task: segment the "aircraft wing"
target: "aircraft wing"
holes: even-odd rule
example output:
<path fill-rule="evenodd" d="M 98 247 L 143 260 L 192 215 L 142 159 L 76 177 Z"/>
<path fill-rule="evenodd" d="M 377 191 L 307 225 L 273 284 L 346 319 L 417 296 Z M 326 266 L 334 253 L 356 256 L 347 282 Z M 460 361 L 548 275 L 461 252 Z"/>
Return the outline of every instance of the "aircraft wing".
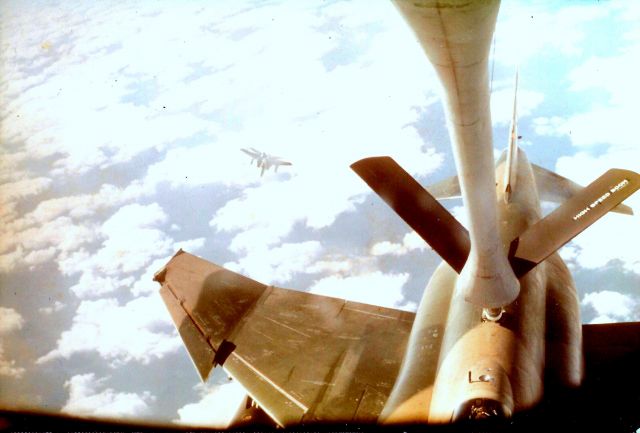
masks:
<path fill-rule="evenodd" d="M 623 362 L 631 357 L 640 358 L 640 322 L 627 322 L 625 323 L 587 324 L 583 325 L 583 343 L 585 358 L 588 367 L 599 368 L 608 364 L 608 367 L 617 362 Z"/>
<path fill-rule="evenodd" d="M 161 283 L 161 295 L 200 375 L 205 380 L 214 366 L 221 365 L 227 373 L 242 384 L 249 394 L 278 424 L 285 426 L 307 421 L 340 420 L 347 422 L 364 422 L 376 420 L 396 380 L 414 318 L 412 313 L 264 285 L 180 250 L 154 278 Z"/>
<path fill-rule="evenodd" d="M 253 149 L 247 149 L 241 148 L 240 150 L 246 154 L 252 157 L 252 158 L 256 158 L 260 155 L 259 152 L 258 152 Z"/>
<path fill-rule="evenodd" d="M 640 405 L 640 377 L 637 373 L 637 369 L 640 364 L 640 322 L 628 322 L 624 323 L 588 324 L 583 325 L 583 345 L 586 375 L 582 389 L 585 399 L 599 401 L 602 410 L 608 405 L 614 411 L 622 412 L 629 409 L 631 414 L 635 415 L 636 423 L 640 423 L 640 414 L 637 409 Z"/>
<path fill-rule="evenodd" d="M 605 431 L 636 431 L 640 423 L 640 376 L 637 371 L 640 361 L 640 322 L 627 322 L 629 323 L 583 324 L 583 342 L 585 365 L 585 378 L 579 390 L 568 398 L 560 398 L 557 402 L 559 415 L 579 420 L 591 429 Z"/>

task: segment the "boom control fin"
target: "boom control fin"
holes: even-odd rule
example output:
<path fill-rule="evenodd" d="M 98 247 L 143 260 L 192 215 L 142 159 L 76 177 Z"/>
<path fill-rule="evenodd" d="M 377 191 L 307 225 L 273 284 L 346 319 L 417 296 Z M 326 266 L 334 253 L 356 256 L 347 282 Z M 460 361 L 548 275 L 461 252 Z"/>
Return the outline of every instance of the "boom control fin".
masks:
<path fill-rule="evenodd" d="M 456 272 L 460 273 L 467 259 L 470 249 L 469 235 L 466 229 L 426 190 L 408 173 L 391 158 L 385 156 L 366 158 L 356 162 L 351 167 L 394 211 L 428 243 Z"/>
<path fill-rule="evenodd" d="M 527 229 L 510 244 L 509 261 L 518 279 L 608 212 L 627 208 L 622 202 L 640 188 L 640 175 L 632 171 L 612 168 L 585 188 L 568 186 L 566 196 L 568 200 L 553 212 Z M 391 158 L 386 156 L 366 158 L 351 165 L 352 169 L 412 228 L 459 274 L 469 257 L 470 243 L 468 231 L 426 190 L 408 173 Z M 442 190 L 452 190 L 450 185 Z M 453 184 L 453 179 L 447 183 Z"/>
<path fill-rule="evenodd" d="M 517 277 L 519 278 L 556 251 L 608 212 L 616 207 L 624 200 L 640 188 L 640 175 L 632 171 L 619 169 L 611 169 L 587 186 L 574 194 L 563 204 L 550 214 L 527 229 L 511 243 L 510 252 L 510 261 Z"/>
<path fill-rule="evenodd" d="M 584 187 L 556 173 L 534 164 L 531 164 L 533 171 L 540 200 L 544 201 L 548 201 L 556 203 L 563 203 L 574 195 L 580 192 Z M 623 214 L 633 215 L 633 210 L 628 206 L 621 203 L 610 211 Z"/>

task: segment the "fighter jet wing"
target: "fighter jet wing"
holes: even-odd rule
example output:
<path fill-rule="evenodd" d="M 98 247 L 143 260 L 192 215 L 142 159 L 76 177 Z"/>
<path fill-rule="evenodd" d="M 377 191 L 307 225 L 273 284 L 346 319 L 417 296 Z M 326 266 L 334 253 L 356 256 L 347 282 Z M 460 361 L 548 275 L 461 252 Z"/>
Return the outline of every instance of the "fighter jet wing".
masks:
<path fill-rule="evenodd" d="M 395 381 L 406 347 L 408 337 L 414 317 L 412 313 L 264 285 L 180 250 L 154 278 L 161 283 L 161 294 L 196 367 L 204 381 L 215 365 L 221 365 L 231 377 L 240 382 L 260 407 L 280 425 L 285 426 L 307 421 L 342 420 L 349 422 L 374 421 L 379 415 Z"/>
<path fill-rule="evenodd" d="M 632 357 L 640 360 L 640 322 L 629 322 L 625 323 L 587 324 L 583 326 L 583 346 L 587 367 L 598 368 L 608 364 L 608 367 L 617 362 L 622 362 L 626 359 Z"/>
<path fill-rule="evenodd" d="M 640 391 L 640 376 L 636 373 L 640 363 L 640 322 L 623 323 L 589 324 L 583 325 L 583 344 L 586 375 L 583 383 L 572 404 L 575 408 L 574 413 L 585 419 L 600 420 L 603 429 L 594 424 L 595 430 L 618 431 L 636 431 L 640 423 Z M 566 399 L 563 410 L 566 414 Z"/>
<path fill-rule="evenodd" d="M 583 348 L 586 374 L 582 390 L 586 398 L 604 400 L 609 405 L 613 407 L 621 401 L 630 408 L 632 408 L 636 418 L 640 423 L 640 415 L 637 410 L 640 403 L 640 375 L 636 374 L 638 365 L 640 365 L 640 322 L 628 322 L 624 323 L 583 324 Z M 617 410 L 623 410 L 619 406 Z"/>
<path fill-rule="evenodd" d="M 248 149 L 241 148 L 240 150 L 253 158 L 257 158 L 260 154 L 259 152 L 252 148 Z"/>

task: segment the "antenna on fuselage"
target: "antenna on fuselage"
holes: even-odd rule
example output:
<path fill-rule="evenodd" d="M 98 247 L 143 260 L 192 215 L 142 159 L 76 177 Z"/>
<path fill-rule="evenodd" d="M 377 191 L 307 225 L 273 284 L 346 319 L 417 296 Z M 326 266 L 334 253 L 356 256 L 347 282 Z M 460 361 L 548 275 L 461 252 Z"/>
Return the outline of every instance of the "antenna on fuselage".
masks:
<path fill-rule="evenodd" d="M 512 115 L 507 152 L 506 165 L 503 182 L 504 188 L 504 200 L 506 204 L 510 202 L 511 195 L 516 185 L 517 177 L 518 145 L 517 120 L 517 106 L 518 76 L 519 78 L 518 68 L 516 68 L 514 91 L 514 95 Z"/>
<path fill-rule="evenodd" d="M 492 44 L 491 66 L 490 85 L 489 93 L 492 95 L 493 89 L 493 79 L 494 75 L 495 59 L 496 38 L 495 33 L 494 34 Z"/>

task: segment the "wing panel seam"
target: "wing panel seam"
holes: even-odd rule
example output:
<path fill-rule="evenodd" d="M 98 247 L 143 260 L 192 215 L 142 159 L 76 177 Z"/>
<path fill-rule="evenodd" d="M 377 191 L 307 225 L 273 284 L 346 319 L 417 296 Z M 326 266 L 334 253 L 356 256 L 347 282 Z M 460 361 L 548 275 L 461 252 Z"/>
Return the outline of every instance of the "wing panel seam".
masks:
<path fill-rule="evenodd" d="M 201 325 L 199 324 L 185 307 L 184 305 L 184 301 L 179 298 L 176 294 L 171 286 L 168 282 L 163 283 L 176 300 L 185 314 L 194 325 L 205 342 L 211 348 L 216 355 L 218 350 L 211 344 L 210 338 L 205 332 Z"/>
<path fill-rule="evenodd" d="M 281 387 L 275 383 L 261 372 L 254 367 L 240 355 L 236 353 L 232 353 L 231 357 L 232 356 L 239 360 L 243 364 L 254 373 L 263 379 L 277 391 L 285 397 L 292 402 L 306 413 L 310 409 Z"/>

